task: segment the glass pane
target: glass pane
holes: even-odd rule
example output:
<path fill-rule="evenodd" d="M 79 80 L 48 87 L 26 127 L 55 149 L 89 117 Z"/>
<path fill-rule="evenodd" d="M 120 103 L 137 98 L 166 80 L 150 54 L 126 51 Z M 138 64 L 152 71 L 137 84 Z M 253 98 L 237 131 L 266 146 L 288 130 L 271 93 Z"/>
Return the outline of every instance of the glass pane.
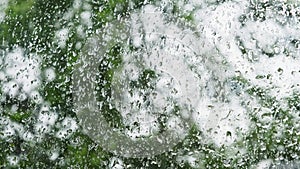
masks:
<path fill-rule="evenodd" d="M 300 3 L 295 0 L 238 0 L 234 1 L 206 0 L 147 0 L 143 1 L 131 0 L 53 0 L 49 1 L 37 0 L 1 0 L 0 6 L 0 168 L 107 168 L 111 169 L 136 168 L 299 168 L 300 123 L 299 118 L 300 103 L 299 44 L 300 40 L 299 31 Z"/>

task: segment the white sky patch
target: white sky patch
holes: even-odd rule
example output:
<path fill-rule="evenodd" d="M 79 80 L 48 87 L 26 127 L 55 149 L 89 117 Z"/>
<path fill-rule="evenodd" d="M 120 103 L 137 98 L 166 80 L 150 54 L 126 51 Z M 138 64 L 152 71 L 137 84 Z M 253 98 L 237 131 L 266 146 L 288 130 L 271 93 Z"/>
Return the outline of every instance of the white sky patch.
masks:
<path fill-rule="evenodd" d="M 229 63 L 234 70 L 240 72 L 242 76 L 248 80 L 252 86 L 255 86 L 269 89 L 268 95 L 274 96 L 278 100 L 283 101 L 283 98 L 288 97 L 295 91 L 299 91 L 300 77 L 300 68 L 299 49 L 291 44 L 291 40 L 296 39 L 300 39 L 299 30 L 300 22 L 292 22 L 284 26 L 275 21 L 274 16 L 268 18 L 262 22 L 257 22 L 251 21 L 245 22 L 244 28 L 238 19 L 241 15 L 246 13 L 247 3 L 242 3 L 226 2 L 217 6 L 210 6 L 206 8 L 200 9 L 195 12 L 196 23 L 203 32 L 201 37 L 205 43 L 202 51 L 210 53 L 217 48 L 220 55 L 224 56 L 225 60 Z M 195 120 L 198 125 L 204 131 L 210 128 L 214 129 L 215 133 L 205 133 L 208 138 L 210 138 L 219 146 L 224 144 L 229 145 L 235 142 L 238 137 L 237 129 L 240 129 L 242 133 L 246 132 L 249 128 L 250 122 L 245 109 L 240 105 L 240 101 L 250 99 L 254 107 L 261 108 L 261 105 L 254 103 L 253 98 L 242 96 L 238 98 L 230 96 L 228 98 L 235 101 L 228 103 L 219 105 L 219 104 L 211 101 L 209 97 L 201 97 L 199 108 L 200 113 L 195 115 Z M 258 113 L 260 120 L 266 122 L 274 120 L 270 117 L 264 116 L 263 119 L 261 115 L 271 111 L 267 109 L 261 109 Z M 239 37 L 244 46 L 250 53 L 242 54 L 241 50 L 238 45 L 236 37 Z M 262 51 L 275 54 L 271 57 L 265 55 Z M 209 125 L 205 125 L 208 118 L 210 119 Z M 289 56 L 282 51 L 289 51 Z M 223 115 L 230 114 L 225 118 Z M 208 108 L 211 104 L 213 107 Z"/>
<path fill-rule="evenodd" d="M 293 91 L 299 91 L 300 87 L 296 84 L 300 84 L 300 70 L 299 66 L 300 64 L 300 60 L 285 56 L 286 55 L 278 55 L 271 58 L 269 58 L 266 56 L 261 57 L 259 61 L 255 63 L 253 67 L 255 72 L 255 74 L 251 72 L 248 74 L 248 78 L 252 84 L 270 89 L 272 95 L 277 97 L 278 100 L 284 97 L 287 97 L 292 94 Z M 263 78 L 257 78 L 253 76 L 259 75 L 266 76 Z M 268 74 L 271 76 L 267 79 Z"/>
<path fill-rule="evenodd" d="M 38 122 L 39 121 L 44 124 L 49 125 L 54 125 L 58 117 L 58 114 L 54 112 L 43 111 L 41 112 L 40 113 L 38 118 Z"/>
<path fill-rule="evenodd" d="M 36 123 L 34 127 L 35 131 L 37 134 L 38 135 L 42 137 L 45 135 L 43 134 L 49 133 L 51 131 L 51 127 L 50 125 L 39 122 L 37 123 Z"/>
<path fill-rule="evenodd" d="M 17 93 L 18 95 L 19 85 L 14 81 L 10 81 L 8 82 L 3 84 L 2 87 L 2 92 L 6 93 L 7 94 L 11 97 L 16 97 Z"/>
<path fill-rule="evenodd" d="M 5 16 L 5 12 L 8 5 L 8 0 L 1 0 L 0 3 L 0 23 L 4 20 Z"/>
<path fill-rule="evenodd" d="M 239 72 L 254 85 L 267 88 L 273 88 L 270 94 L 279 99 L 291 95 L 294 90 L 299 90 L 297 86 L 300 82 L 298 64 L 299 66 L 299 60 L 297 56 L 300 54 L 299 49 L 294 49 L 287 45 L 290 39 L 299 39 L 299 24 L 295 23 L 294 25 L 288 24 L 286 26 L 282 26 L 272 18 L 269 18 L 262 22 L 248 21 L 243 28 L 238 18 L 243 14 L 247 13 L 245 9 L 249 6 L 247 3 L 225 2 L 217 6 L 211 6 L 197 10 L 194 15 L 196 24 L 203 30 L 203 35 L 201 35 L 204 40 L 205 44 L 203 51 L 207 51 L 210 53 L 215 48 L 217 48 L 220 54 L 230 63 L 234 70 Z M 236 37 L 239 37 L 245 47 L 249 52 L 246 56 L 242 54 L 237 44 Z M 289 48 L 286 50 L 291 50 L 293 57 L 288 57 L 283 54 L 284 48 Z M 275 53 L 275 57 L 269 58 L 261 52 Z M 259 75 L 267 76 L 268 74 L 271 75 L 270 79 L 265 78 L 259 79 L 255 78 Z M 255 61 L 249 63 L 249 59 Z"/>
<path fill-rule="evenodd" d="M 170 105 L 169 101 L 173 100 L 179 103 L 180 106 L 188 102 L 193 106 L 196 104 L 198 96 L 198 89 L 192 71 L 187 66 L 182 56 L 186 54 L 188 59 L 195 59 L 193 48 L 191 49 L 185 46 L 195 42 L 193 36 L 183 32 L 180 28 L 173 24 L 165 25 L 162 13 L 154 6 L 148 5 L 143 8 L 143 13 L 133 13 L 131 17 L 131 35 L 135 46 L 140 46 L 142 43 L 146 44 L 148 53 L 146 52 L 140 54 L 145 59 L 143 59 L 145 66 L 156 71 L 159 75 L 155 82 L 155 95 L 152 100 L 152 95 L 148 97 L 151 102 L 153 107 L 150 112 L 164 113 L 169 116 L 169 108 L 171 113 L 173 105 Z M 167 128 L 170 130 L 174 130 L 179 135 L 184 135 L 182 120 L 172 116 L 167 121 Z M 130 60 L 134 58 L 133 56 L 129 55 L 124 60 L 130 64 L 126 65 L 130 73 L 130 78 L 136 79 L 140 70 L 135 68 L 135 67 Z M 156 44 L 150 47 L 150 45 L 159 42 L 159 38 L 165 34 L 164 49 L 157 47 L 161 44 Z M 138 100 L 143 100 L 143 96 L 137 96 L 133 98 L 128 98 L 121 103 L 134 101 L 140 103 Z M 158 119 L 157 115 L 148 116 L 144 115 L 147 118 L 142 118 L 149 122 L 142 125 L 144 126 L 152 123 L 148 123 L 155 120 L 152 119 Z M 150 109 L 145 107 L 136 109 L 139 115 L 149 113 L 143 109 Z M 144 31 L 145 40 L 143 43 L 141 37 Z M 128 109 L 126 114 L 132 114 L 132 110 Z M 181 115 L 186 117 L 190 115 L 186 113 Z M 178 68 L 173 65 L 182 65 Z M 195 44 L 194 48 L 199 48 Z M 135 120 L 140 122 L 140 118 Z M 126 72 L 123 76 L 127 76 Z M 189 96 L 193 96 L 192 100 Z M 164 112 L 165 107 L 167 111 Z M 130 71 L 131 69 L 135 71 Z"/>
<path fill-rule="evenodd" d="M 35 90 L 31 92 L 29 96 L 30 96 L 31 100 L 35 102 L 36 103 L 40 104 L 44 101 L 43 98 L 40 93 L 36 90 Z"/>
<path fill-rule="evenodd" d="M 290 39 L 299 39 L 299 31 L 295 25 L 294 29 L 290 26 L 282 26 L 272 20 L 267 20 L 263 22 L 248 22 L 246 26 L 240 31 L 240 36 L 245 48 L 251 50 L 252 54 L 247 58 L 236 55 L 241 60 L 238 68 L 245 78 L 249 80 L 254 85 L 270 89 L 270 94 L 278 99 L 290 96 L 293 91 L 299 91 L 300 75 L 298 66 L 300 62 L 298 55 L 300 54 L 298 49 L 293 49 L 293 47 L 290 43 Z M 272 58 L 262 54 L 259 48 L 266 52 L 275 54 Z M 292 55 L 288 56 L 282 52 L 285 50 L 290 51 Z M 255 60 L 251 63 L 246 60 L 250 58 Z M 261 79 L 257 77 L 261 75 Z"/>
<path fill-rule="evenodd" d="M 172 116 L 174 117 L 169 118 L 166 123 L 167 130 L 169 130 L 176 134 L 178 136 L 182 138 L 182 140 L 185 135 L 184 120 L 183 122 L 182 118 L 176 117 Z"/>
<path fill-rule="evenodd" d="M 2 71 L 0 71 L 0 81 L 4 81 L 6 79 L 5 75 L 6 76 L 4 72 Z M 1 62 L 1 64 L 2 64 L 2 63 Z"/>
<path fill-rule="evenodd" d="M 239 17 L 246 9 L 247 4 L 230 2 L 226 2 L 216 7 L 211 6 L 197 10 L 194 14 L 195 21 L 199 29 L 203 29 L 202 33 L 200 36 L 205 39 L 206 46 L 210 48 L 203 50 L 208 52 L 212 48 L 218 47 L 222 45 L 227 45 L 226 40 L 227 41 L 235 37 L 231 35 L 236 34 L 236 31 L 240 28 L 241 24 L 238 20 Z"/>
<path fill-rule="evenodd" d="M 235 38 L 241 26 L 241 24 L 238 19 L 246 10 L 248 3 L 225 2 L 217 6 L 211 6 L 197 10 L 194 15 L 194 17 L 199 28 L 203 33 L 200 38 L 202 39 L 204 45 L 201 52 L 206 56 L 210 57 L 210 59 L 221 60 L 223 59 L 229 62 L 230 67 L 223 69 L 213 63 L 208 67 L 217 73 L 219 80 L 225 80 L 229 77 L 233 77 L 234 75 L 231 69 L 235 70 L 248 65 L 243 65 L 244 61 L 240 49 L 236 46 Z M 244 98 L 240 98 L 233 93 L 226 96 L 230 101 L 226 103 L 221 102 L 213 99 L 212 95 L 215 91 L 214 81 L 210 78 L 211 74 L 204 69 L 201 74 L 202 78 L 202 84 L 207 83 L 207 89 L 202 91 L 203 94 L 199 100 L 198 113 L 193 114 L 194 121 L 204 133 L 207 139 L 203 142 L 212 141 L 218 146 L 224 145 L 228 146 L 235 142 L 238 137 L 237 131 L 243 133 L 247 132 L 250 122 L 245 108 L 241 106 L 241 102 Z M 231 84 L 226 84 L 223 90 L 230 93 L 226 88 Z M 215 52 L 217 48 L 219 52 Z"/>
<path fill-rule="evenodd" d="M 2 85 L 2 91 L 7 94 L 13 97 L 15 97 L 22 93 L 28 96 L 30 96 L 32 92 L 36 90 L 39 86 L 41 82 L 40 79 L 40 57 L 34 54 L 25 55 L 23 49 L 19 48 L 16 48 L 11 52 L 7 54 L 4 60 L 4 68 L 2 71 L 4 75 L 2 75 L 3 80 Z"/>
<path fill-rule="evenodd" d="M 34 140 L 34 134 L 28 131 L 24 132 L 21 136 L 21 138 L 25 140 L 26 141 L 30 141 Z"/>
<path fill-rule="evenodd" d="M 60 129 L 61 130 L 57 131 L 56 136 L 57 138 L 64 139 L 68 138 L 73 133 L 78 129 L 78 125 L 76 121 L 73 119 L 69 117 L 67 117 L 61 122 L 60 127 Z"/>
<path fill-rule="evenodd" d="M 266 159 L 268 160 L 263 160 L 259 162 L 256 166 L 257 169 L 266 169 L 271 167 L 272 161 L 271 159 Z"/>
<path fill-rule="evenodd" d="M 199 164 L 198 163 L 198 157 L 194 157 L 192 153 L 190 156 L 190 154 L 188 155 L 178 156 L 176 159 L 177 162 L 180 163 L 188 163 L 191 167 L 196 168 L 200 168 Z"/>
<path fill-rule="evenodd" d="M 46 104 L 42 106 L 40 111 L 38 115 L 37 122 L 35 125 L 35 129 L 36 133 L 35 137 L 37 137 L 41 139 L 43 139 L 44 134 L 51 132 L 52 129 L 55 124 L 56 120 L 57 122 L 58 115 L 57 113 L 51 110 L 49 105 Z M 23 137 L 28 136 L 30 139 L 31 133 L 25 133 L 28 134 Z"/>
<path fill-rule="evenodd" d="M 84 25 L 88 26 L 92 26 L 92 22 L 91 17 L 92 15 L 90 11 L 84 11 L 80 14 L 81 20 L 81 21 Z"/>
<path fill-rule="evenodd" d="M 206 137 L 208 139 L 203 142 L 208 142 L 213 141 L 217 146 L 226 145 L 230 145 L 235 142 L 238 137 L 238 135 L 242 133 L 246 133 L 249 129 L 250 120 L 248 118 L 246 109 L 241 105 L 241 99 L 236 96 L 232 95 L 228 97 L 231 101 L 227 103 L 222 103 L 213 101 L 211 97 L 204 96 L 199 100 L 199 104 L 198 113 L 193 114 L 194 121 L 201 130 Z"/>
<path fill-rule="evenodd" d="M 8 157 L 7 155 L 7 160 L 9 163 L 9 164 L 13 166 L 17 165 L 20 159 L 18 156 L 14 155 L 9 155 Z"/>
<path fill-rule="evenodd" d="M 49 105 L 46 104 L 42 106 L 40 111 L 38 115 L 37 123 L 35 125 L 35 129 L 37 133 L 37 134 L 42 136 L 46 133 L 52 132 L 51 131 L 51 130 L 56 121 L 58 117 L 58 114 L 55 112 L 51 111 Z"/>
<path fill-rule="evenodd" d="M 22 125 L 18 123 L 14 122 L 7 118 L 1 117 L 0 120 L 0 126 L 3 126 L 1 127 L 0 128 L 0 133 L 2 133 L 2 135 L 0 135 L 0 137 L 5 138 L 16 135 L 21 135 L 25 132 L 24 131 L 23 125 Z M 3 110 L 0 110 L 0 113 L 2 113 L 1 111 Z"/>
<path fill-rule="evenodd" d="M 51 153 L 50 151 L 50 155 L 49 159 L 53 161 L 57 159 L 59 156 L 59 152 L 57 151 L 52 151 Z"/>
<path fill-rule="evenodd" d="M 68 38 L 69 33 L 69 29 L 65 28 L 61 29 L 56 32 L 56 36 L 58 43 L 58 44 L 61 48 L 65 48 L 66 46 L 66 42 Z"/>
<path fill-rule="evenodd" d="M 6 126 L 2 129 L 1 133 L 2 133 L 1 137 L 3 138 L 7 138 L 8 137 L 16 134 L 14 129 L 12 125 L 8 119 L 1 119 L 1 125 L 5 125 Z"/>
<path fill-rule="evenodd" d="M 44 71 L 44 75 L 45 75 L 47 81 L 50 82 L 54 80 L 56 76 L 55 69 L 51 67 L 49 68 L 48 68 Z"/>

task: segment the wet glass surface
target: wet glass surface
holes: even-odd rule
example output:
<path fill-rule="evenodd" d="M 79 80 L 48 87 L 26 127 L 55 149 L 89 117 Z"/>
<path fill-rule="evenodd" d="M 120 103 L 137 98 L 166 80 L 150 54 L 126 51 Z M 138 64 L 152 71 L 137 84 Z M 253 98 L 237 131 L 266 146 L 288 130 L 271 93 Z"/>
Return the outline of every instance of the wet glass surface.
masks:
<path fill-rule="evenodd" d="M 300 106 L 299 34 L 300 2 L 293 0 L 237 0 L 233 1 L 207 0 L 148 0 L 144 1 L 130 0 L 54 0 L 50 1 L 36 0 L 1 0 L 0 8 L 0 168 L 107 168 L 111 169 L 142 168 L 299 168 L 300 130 L 299 114 Z"/>

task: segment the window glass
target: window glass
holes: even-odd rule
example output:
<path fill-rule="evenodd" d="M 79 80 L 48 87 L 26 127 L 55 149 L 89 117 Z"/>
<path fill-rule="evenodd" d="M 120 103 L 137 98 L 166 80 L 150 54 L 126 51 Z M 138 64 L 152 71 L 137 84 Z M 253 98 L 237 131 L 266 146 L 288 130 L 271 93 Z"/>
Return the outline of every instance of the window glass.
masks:
<path fill-rule="evenodd" d="M 0 0 L 0 168 L 103 168 L 114 169 L 137 168 L 196 168 L 300 168 L 299 158 L 300 146 L 300 86 L 299 53 L 300 33 L 300 3 L 296 0 L 158 0 L 48 0 Z"/>

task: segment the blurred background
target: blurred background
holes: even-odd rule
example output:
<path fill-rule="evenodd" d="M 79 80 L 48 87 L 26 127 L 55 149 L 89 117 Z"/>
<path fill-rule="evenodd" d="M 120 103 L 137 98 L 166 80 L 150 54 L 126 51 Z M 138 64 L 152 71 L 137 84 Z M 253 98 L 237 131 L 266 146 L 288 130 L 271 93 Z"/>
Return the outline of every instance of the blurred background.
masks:
<path fill-rule="evenodd" d="M 49 1 L 37 0 L 1 0 L 0 6 L 0 168 L 107 168 L 111 169 L 134 168 L 223 168 L 299 168 L 300 138 L 300 100 L 299 85 L 300 81 L 299 56 L 300 1 L 292 0 L 251 0 L 247 1 L 233 0 L 147 0 L 143 1 L 133 0 L 53 0 Z M 192 30 L 199 41 L 199 51 L 195 50 L 194 60 L 188 61 L 191 70 L 198 77 L 201 93 L 197 110 L 198 114 L 193 115 L 193 123 L 184 139 L 167 152 L 146 158 L 126 158 L 105 150 L 85 133 L 80 125 L 74 108 L 72 78 L 75 66 L 81 56 L 88 38 L 95 35 L 122 36 L 116 34 L 110 35 L 110 24 L 120 22 L 138 12 L 141 12 L 150 5 L 167 17 L 164 24 L 172 23 L 183 29 Z M 99 58 L 99 71 L 97 92 L 111 93 L 112 78 L 122 62 L 125 48 L 131 51 L 142 51 L 140 46 L 119 43 L 116 37 L 116 42 L 111 42 L 103 57 Z M 127 123 L 122 114 L 110 106 L 108 95 L 99 95 L 98 100 L 104 103 L 103 114 L 112 127 L 125 131 L 142 127 L 138 120 Z M 155 77 L 155 72 L 144 69 L 135 84 L 140 88 L 151 87 L 146 83 Z M 160 117 L 160 125 L 164 127 L 164 117 Z"/>

